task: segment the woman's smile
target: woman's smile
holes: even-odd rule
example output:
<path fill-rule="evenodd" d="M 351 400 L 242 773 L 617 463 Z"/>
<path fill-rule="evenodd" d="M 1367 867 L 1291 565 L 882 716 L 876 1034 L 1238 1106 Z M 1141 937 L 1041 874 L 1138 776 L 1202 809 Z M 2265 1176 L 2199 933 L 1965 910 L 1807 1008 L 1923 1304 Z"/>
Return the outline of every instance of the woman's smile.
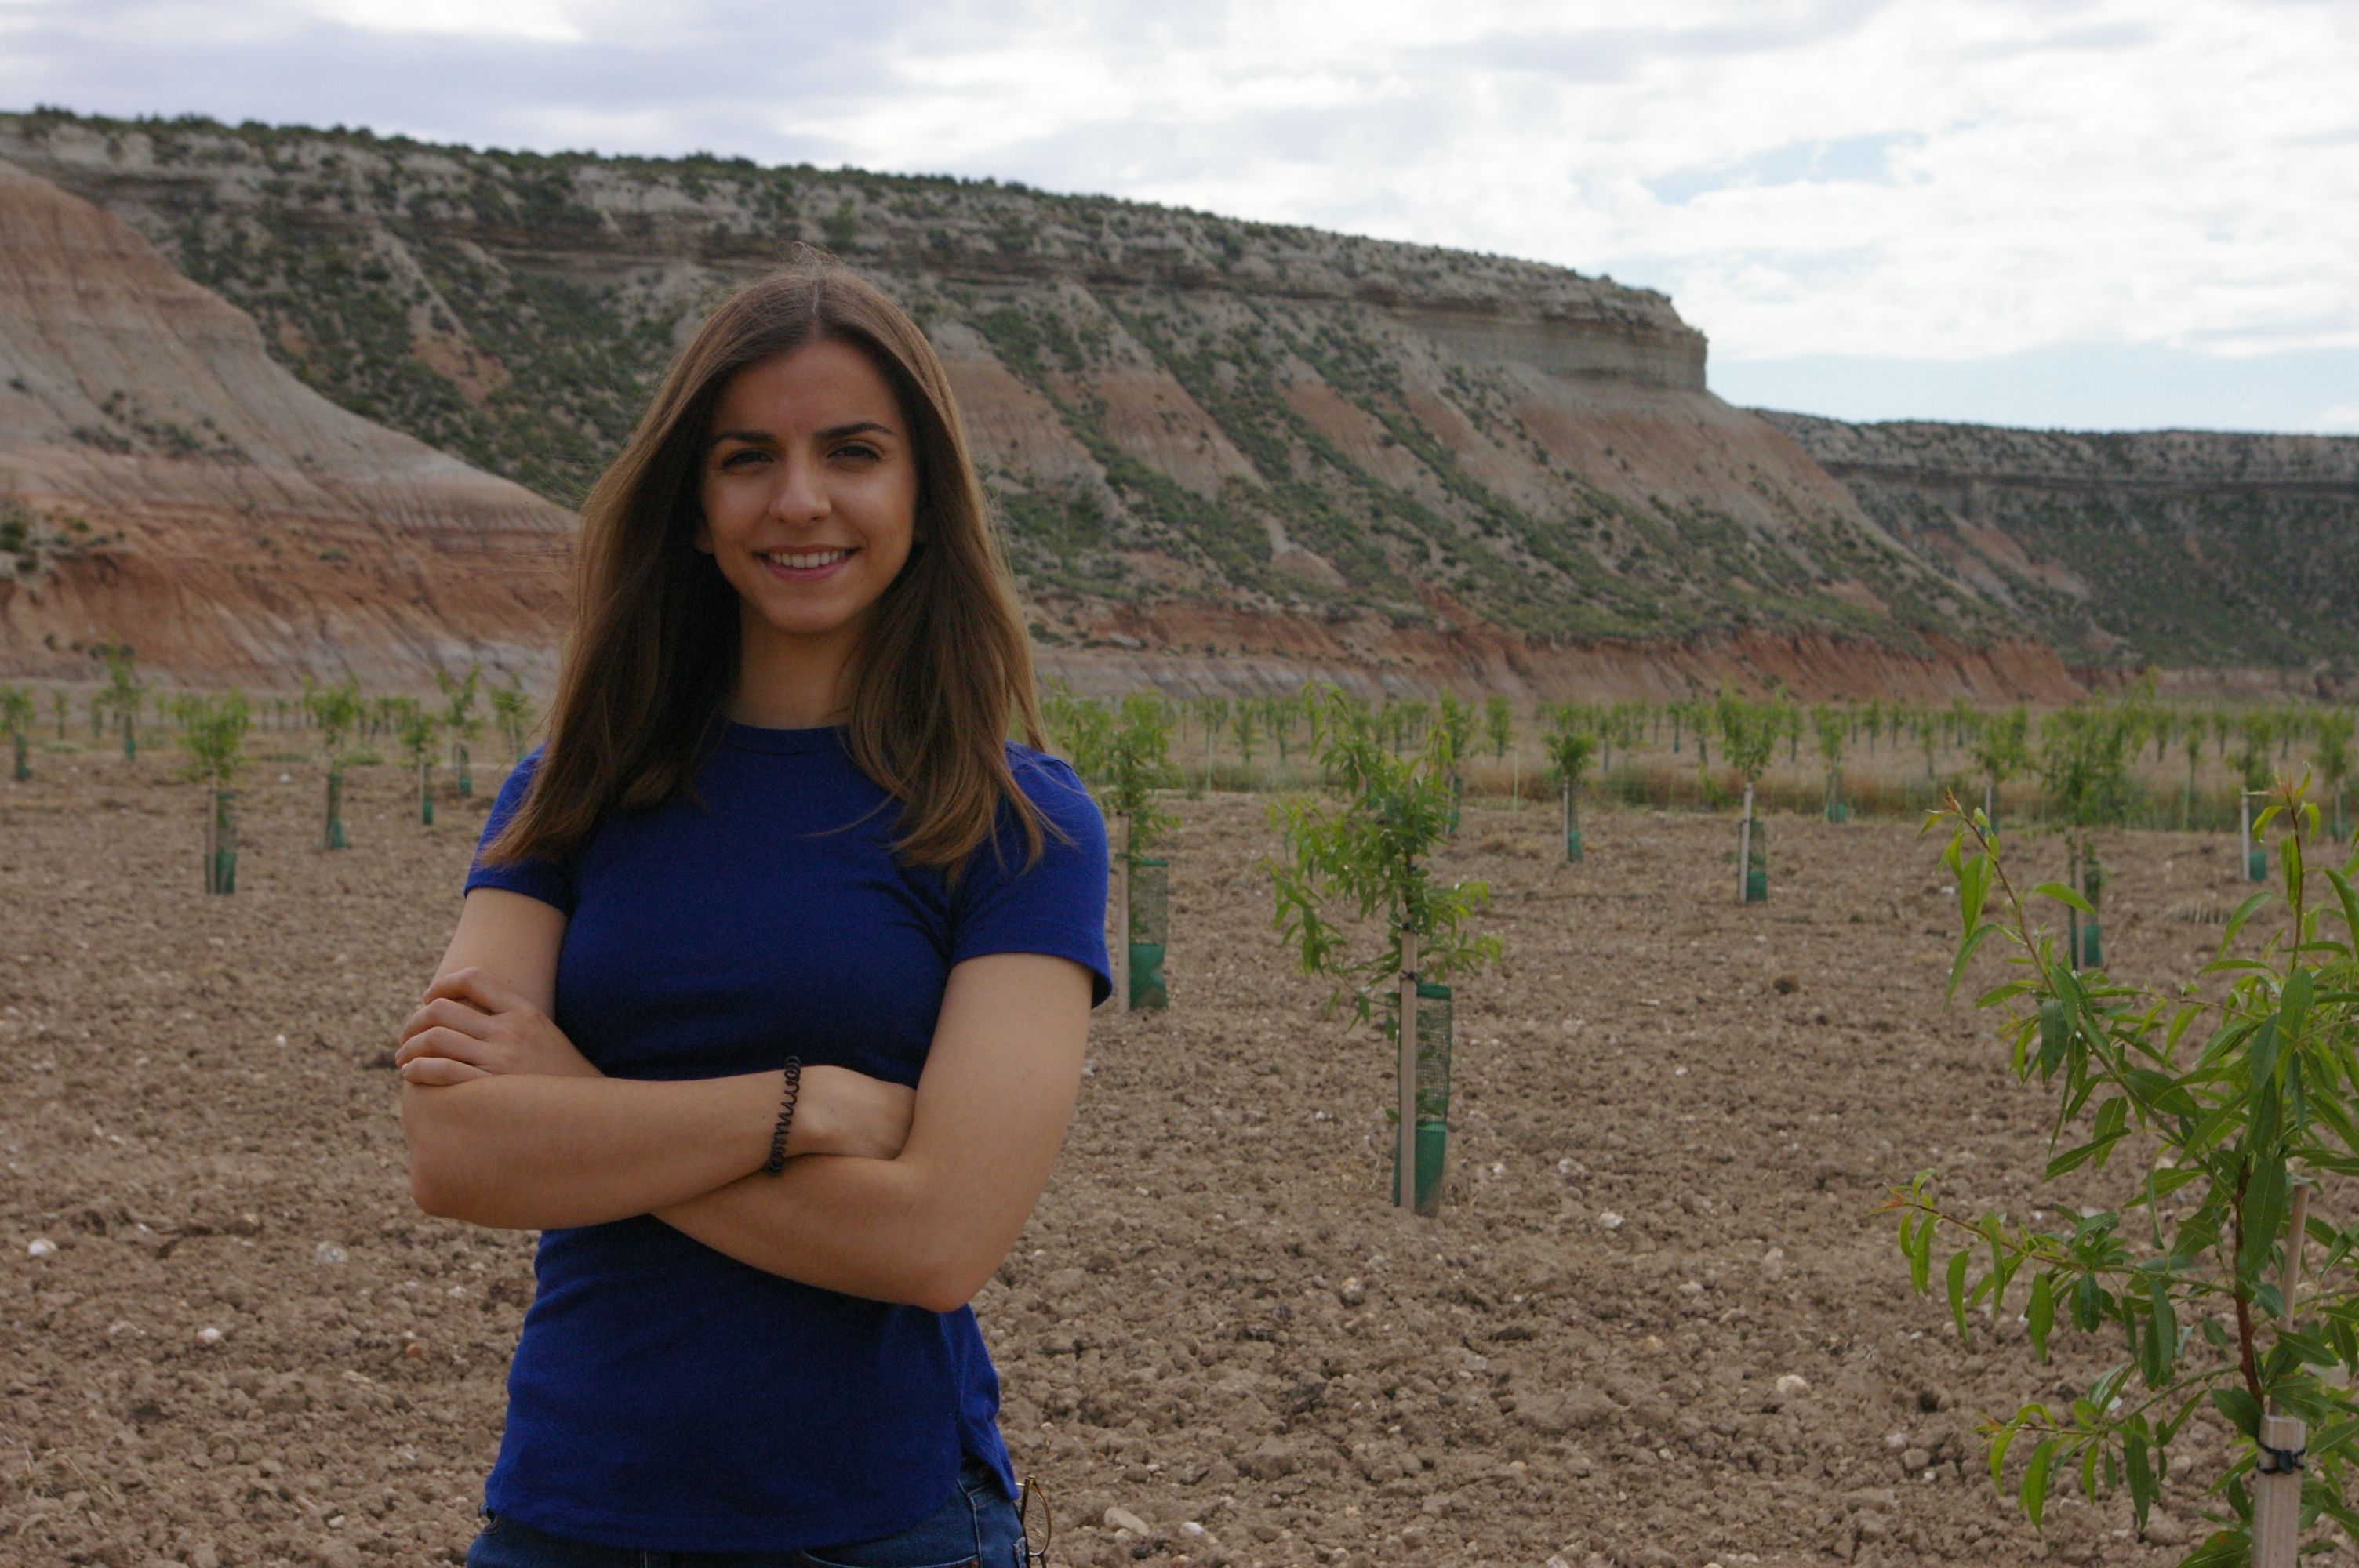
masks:
<path fill-rule="evenodd" d="M 781 550 L 764 553 L 759 557 L 777 576 L 789 582 L 813 582 L 826 579 L 858 552 L 853 547 L 834 547 L 822 549 Z"/>

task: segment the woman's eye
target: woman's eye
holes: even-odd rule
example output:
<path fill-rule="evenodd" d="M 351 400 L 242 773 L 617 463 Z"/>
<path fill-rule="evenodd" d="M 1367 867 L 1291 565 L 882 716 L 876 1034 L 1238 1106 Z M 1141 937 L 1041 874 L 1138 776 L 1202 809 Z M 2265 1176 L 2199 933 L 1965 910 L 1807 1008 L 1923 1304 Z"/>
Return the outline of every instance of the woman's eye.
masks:
<path fill-rule="evenodd" d="M 746 466 L 745 460 L 759 460 L 763 455 L 757 449 L 740 449 L 722 460 L 720 466 L 725 470 Z"/>
<path fill-rule="evenodd" d="M 874 460 L 880 455 L 876 449 L 864 443 L 851 443 L 833 449 L 835 456 Z"/>

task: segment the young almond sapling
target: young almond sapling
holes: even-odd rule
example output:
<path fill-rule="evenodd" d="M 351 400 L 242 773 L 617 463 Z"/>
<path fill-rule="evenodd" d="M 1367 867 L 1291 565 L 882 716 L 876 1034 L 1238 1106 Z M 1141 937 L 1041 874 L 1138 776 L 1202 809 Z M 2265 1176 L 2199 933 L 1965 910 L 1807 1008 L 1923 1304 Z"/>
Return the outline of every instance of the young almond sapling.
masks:
<path fill-rule="evenodd" d="M 1445 1004 L 1450 995 L 1444 981 L 1501 957 L 1499 938 L 1470 930 L 1471 916 L 1487 903 L 1488 887 L 1479 881 L 1439 883 L 1426 861 L 1449 832 L 1451 755 L 1447 730 L 1434 727 L 1416 752 L 1397 758 L 1387 752 L 1376 719 L 1363 707 L 1323 687 L 1314 702 L 1313 751 L 1320 768 L 1342 798 L 1327 802 L 1298 797 L 1273 804 L 1270 816 L 1282 835 L 1281 853 L 1262 862 L 1274 881 L 1275 925 L 1305 974 L 1331 981 L 1327 1016 L 1348 999 L 1354 1022 L 1374 1021 L 1397 1047 L 1396 1203 L 1429 1215 L 1438 1212 L 1441 1156 L 1446 1145 L 1447 1094 L 1420 1092 L 1420 1066 L 1437 1083 L 1446 1072 L 1448 1040 L 1438 1033 L 1434 1051 L 1418 1020 L 1421 998 Z M 1329 914 L 1338 903 L 1350 908 L 1361 930 Z M 1373 942 L 1364 930 L 1370 921 L 1379 922 Z"/>

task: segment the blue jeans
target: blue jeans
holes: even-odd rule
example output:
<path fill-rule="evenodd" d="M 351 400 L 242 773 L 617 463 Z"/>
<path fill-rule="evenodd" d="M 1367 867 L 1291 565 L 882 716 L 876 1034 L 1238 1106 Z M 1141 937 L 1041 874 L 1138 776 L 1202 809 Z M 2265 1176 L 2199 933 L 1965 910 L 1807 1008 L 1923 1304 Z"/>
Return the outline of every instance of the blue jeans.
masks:
<path fill-rule="evenodd" d="M 1016 1506 L 1002 1494 L 992 1469 L 967 1456 L 951 1496 L 932 1516 L 895 1535 L 869 1541 L 799 1552 L 667 1552 L 605 1546 L 549 1535 L 514 1519 L 490 1516 L 465 1554 L 466 1568 L 1027 1568 L 1026 1541 Z"/>

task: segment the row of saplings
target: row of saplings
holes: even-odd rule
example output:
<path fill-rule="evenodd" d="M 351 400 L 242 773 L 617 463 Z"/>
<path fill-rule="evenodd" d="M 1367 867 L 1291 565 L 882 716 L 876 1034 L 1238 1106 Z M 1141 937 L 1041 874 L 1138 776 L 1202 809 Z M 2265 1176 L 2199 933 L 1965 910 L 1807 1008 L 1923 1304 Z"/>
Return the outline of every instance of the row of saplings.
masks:
<path fill-rule="evenodd" d="M 2087 1498 L 2125 1490 L 2142 1530 L 2171 1479 L 2171 1451 L 2198 1419 L 2217 1418 L 2237 1436 L 2189 1507 L 2206 1523 L 2183 1562 L 2191 1568 L 2293 1568 L 2305 1535 L 2314 1550 L 2335 1531 L 2359 1542 L 2359 1515 L 2347 1499 L 2359 1432 L 2359 1211 L 2312 1201 L 2329 1181 L 2359 1176 L 2359 868 L 2299 782 L 2277 780 L 2246 826 L 2248 874 L 2276 865 L 2277 889 L 2255 892 L 2225 922 L 2215 958 L 2186 984 L 2142 989 L 2102 972 L 2092 826 L 2118 817 L 2124 784 L 2122 732 L 2091 711 L 2043 735 L 2040 765 L 2060 807 L 2074 881 L 2017 889 L 1989 813 L 1948 801 L 1945 861 L 1959 888 L 1962 932 L 1949 983 L 1952 994 L 1990 944 L 2006 972 L 1978 1000 L 1998 1013 L 2014 1075 L 2054 1095 L 2056 1136 L 2044 1180 L 2126 1157 L 2139 1177 L 2124 1206 L 2052 1206 L 2070 1224 L 2054 1230 L 1941 1208 L 1930 1170 L 1893 1190 L 1902 1257 L 1920 1294 L 1936 1290 L 1935 1249 L 1953 1240 L 1939 1281 L 1961 1337 L 2017 1310 L 2042 1362 L 2061 1331 L 2115 1340 L 2123 1353 L 2080 1397 L 1984 1421 L 1990 1471 L 2038 1526 L 2055 1488 L 2076 1481 Z M 1327 689 L 1314 693 L 1312 752 L 1328 789 L 1274 806 L 1282 848 L 1264 864 L 1276 890 L 1276 924 L 1304 971 L 1332 984 L 1326 1009 L 1376 1026 L 1396 1051 L 1394 1201 L 1428 1216 L 1438 1213 L 1448 1118 L 1450 980 L 1499 957 L 1499 940 L 1469 928 L 1488 891 L 1480 881 L 1437 882 L 1426 861 L 1455 825 L 1459 798 L 1450 735 L 1438 727 L 1415 754 L 1396 754 L 1367 707 Z M 1169 824 L 1153 795 L 1168 779 L 1169 708 L 1152 697 L 1059 707 L 1060 738 L 1100 791 L 1114 827 L 1125 1005 L 1162 1006 L 1163 879 L 1151 849 Z M 1573 715 L 1558 713 L 1547 742 L 1561 794 L 1567 859 L 1582 856 L 1575 792 L 1596 741 Z M 1742 775 L 1756 738 L 1734 712 L 1721 730 Z M 2060 915 L 2060 935 L 2033 922 L 2036 903 Z M 1749 902 L 1762 864 L 1740 855 Z M 1739 834 L 1759 842 L 1749 808 Z"/>
<path fill-rule="evenodd" d="M 447 748 L 459 798 L 473 795 L 472 747 L 482 736 L 485 720 L 474 707 L 485 689 L 478 668 L 461 677 L 437 671 L 441 701 L 438 708 L 405 696 L 364 699 L 354 682 L 324 687 L 309 681 L 291 715 L 315 732 L 325 772 L 321 844 L 330 851 L 350 846 L 342 808 L 347 768 L 375 761 L 375 753 L 356 745 L 364 736 L 388 733 L 407 755 L 416 781 L 419 821 L 430 826 L 435 818 L 434 770 Z M 236 780 L 246 762 L 255 710 L 242 691 L 176 694 L 162 701 L 162 711 L 183 759 L 177 775 L 203 790 L 202 871 L 205 892 L 226 895 L 235 892 L 239 852 Z M 138 681 L 131 649 L 105 648 L 109 683 L 92 697 L 93 711 L 104 710 L 121 731 L 125 760 L 138 759 L 137 720 L 147 688 Z M 13 777 L 21 784 L 32 777 L 25 735 L 35 711 L 32 694 L 21 687 L 0 686 L 0 730 L 15 737 Z M 489 706 L 514 759 L 532 724 L 534 705 L 518 682 L 488 688 Z M 276 699 L 281 725 L 289 718 L 287 699 Z"/>

